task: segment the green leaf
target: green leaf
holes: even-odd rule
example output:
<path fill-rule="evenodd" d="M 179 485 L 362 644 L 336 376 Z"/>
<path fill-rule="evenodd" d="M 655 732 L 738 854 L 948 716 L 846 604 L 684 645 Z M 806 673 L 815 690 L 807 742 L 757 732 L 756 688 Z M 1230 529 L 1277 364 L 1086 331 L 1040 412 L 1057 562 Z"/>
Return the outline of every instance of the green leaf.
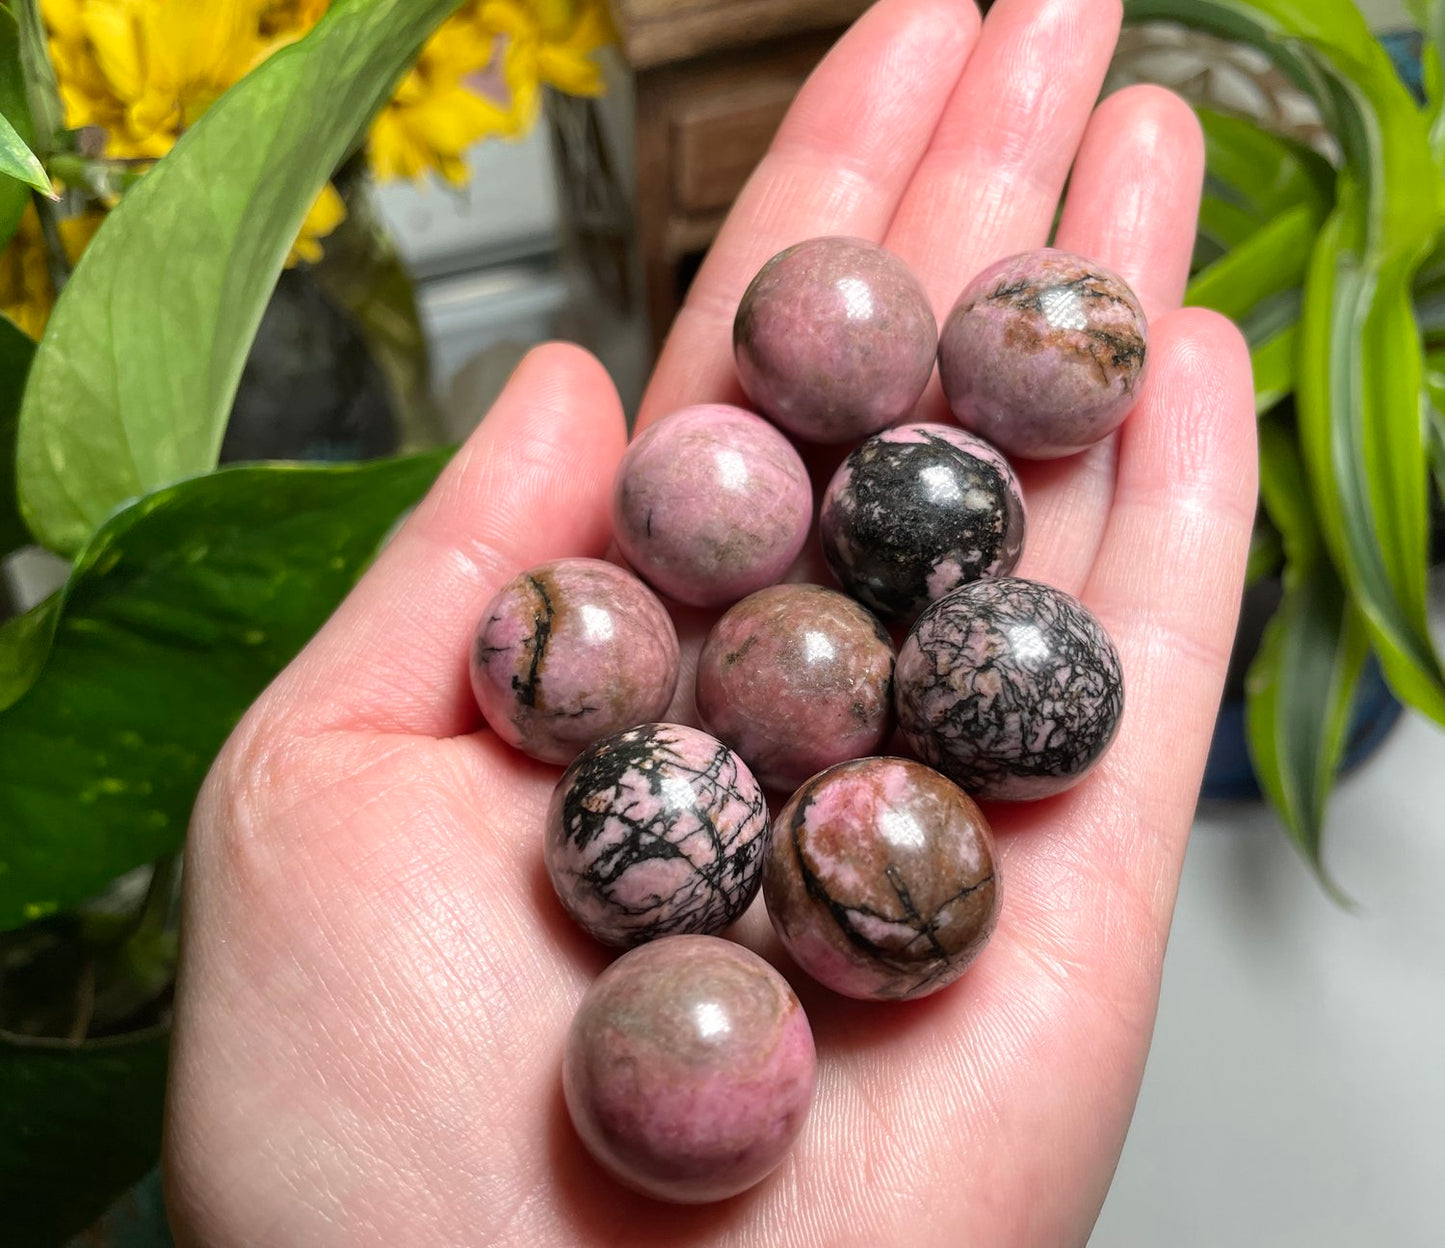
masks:
<path fill-rule="evenodd" d="M 1389 682 L 1399 696 L 1439 721 L 1445 722 L 1445 678 L 1430 635 L 1427 612 L 1428 534 L 1428 470 L 1421 396 L 1423 386 L 1421 348 L 1409 295 L 1415 257 L 1406 253 L 1373 263 L 1343 242 L 1352 209 L 1345 205 L 1321 233 L 1309 281 L 1302 327 L 1302 366 L 1296 392 L 1301 442 L 1326 542 L 1365 621 Z"/>
<path fill-rule="evenodd" d="M 1251 210 L 1225 196 L 1212 193 L 1207 188 L 1201 203 L 1199 223 L 1199 232 L 1225 252 L 1245 242 L 1260 228 L 1261 222 Z"/>
<path fill-rule="evenodd" d="M 52 197 L 54 192 L 42 166 L 15 128 L 4 115 L 0 113 L 0 174 Z"/>
<path fill-rule="evenodd" d="M 4 1209 L 4 1241 L 13 1248 L 55 1248 L 86 1228 L 105 1208 L 153 1167 L 159 1157 L 169 1035 L 163 1031 L 119 1039 L 96 1041 L 82 1045 L 0 1038 L 0 1208 Z"/>
<path fill-rule="evenodd" d="M 56 594 L 38 604 L 29 611 L 0 623 L 0 712 L 7 710 L 31 688 L 39 675 L 50 649 L 61 602 L 60 595 Z"/>
<path fill-rule="evenodd" d="M 248 706 L 333 611 L 400 512 L 422 495 L 445 457 L 435 453 L 362 465 L 325 467 L 274 465 L 231 468 L 154 493 L 111 518 L 79 557 L 66 588 L 49 658 L 35 685 L 0 718 L 0 930 L 81 901 L 116 875 L 179 847 L 197 790 L 215 754 Z"/>
<path fill-rule="evenodd" d="M 214 467 L 245 358 L 281 266 L 313 201 L 371 115 L 382 104 L 428 34 L 457 6 L 460 0 L 338 0 L 308 36 L 269 59 L 224 95 L 109 215 L 62 293 L 39 351 L 21 414 L 19 452 L 21 506 L 33 533 L 54 551 L 73 554 L 104 519 L 127 500 Z"/>
<path fill-rule="evenodd" d="M 1428 470 L 1421 400 L 1421 342 L 1410 299 L 1413 279 L 1439 232 L 1442 195 L 1425 120 L 1353 3 L 1339 0 L 1126 0 L 1130 15 L 1168 18 L 1255 44 L 1313 95 L 1345 152 L 1346 166 L 1338 181 L 1336 208 L 1316 242 L 1306 286 L 1296 398 L 1305 463 L 1330 556 L 1367 625 L 1372 645 L 1396 694 L 1445 723 L 1445 674 L 1430 637 L 1426 612 Z"/>
<path fill-rule="evenodd" d="M 12 0 L 10 7 L 18 24 L 19 38 L 18 60 L 24 82 L 28 114 L 32 130 L 27 137 L 34 149 L 43 157 L 49 157 L 56 149 L 58 139 L 65 127 L 60 95 L 54 71 L 49 58 L 46 33 L 38 0 Z"/>
<path fill-rule="evenodd" d="M 1322 862 L 1322 836 L 1326 807 L 1348 736 L 1353 697 L 1368 649 L 1366 632 L 1328 558 L 1310 506 L 1307 482 L 1292 438 L 1269 420 L 1260 425 L 1261 488 L 1268 514 L 1281 535 L 1285 554 L 1284 599 L 1268 627 L 1246 680 L 1246 722 L 1252 761 L 1262 786 L 1300 850 L 1327 888 L 1340 898 Z"/>
<path fill-rule="evenodd" d="M 1252 356 L 1257 414 L 1264 415 L 1295 390 L 1299 333 L 1297 325 L 1291 327 L 1266 340 L 1252 350 Z"/>
<path fill-rule="evenodd" d="M 1250 587 L 1267 578 L 1279 574 L 1283 565 L 1283 547 L 1279 532 L 1268 522 L 1257 522 L 1252 533 L 1246 568 L 1246 586 Z"/>
<path fill-rule="evenodd" d="M 28 544 L 30 539 L 19 513 L 16 492 L 15 454 L 18 412 L 35 347 L 33 342 L 7 319 L 0 317 L 0 558 L 21 546 Z"/>
<path fill-rule="evenodd" d="M 1445 351 L 1433 352 L 1428 358 L 1425 383 L 1429 406 L 1429 424 L 1427 435 L 1437 491 L 1441 502 L 1445 505 Z"/>
<path fill-rule="evenodd" d="M 1305 278 L 1312 247 L 1324 215 L 1311 204 L 1303 204 L 1287 209 L 1245 241 L 1197 275 L 1190 283 L 1185 299 L 1186 305 L 1211 308 L 1237 321 L 1242 321 L 1265 299 L 1298 288 Z"/>
<path fill-rule="evenodd" d="M 8 9 L 0 8 L 0 117 L 6 118 L 17 139 L 28 149 L 33 137 L 20 58 L 19 31 L 14 17 Z M 29 200 L 29 194 L 24 184 L 11 178 L 0 178 L 0 249 L 13 236 Z"/>
<path fill-rule="evenodd" d="M 1223 194 L 1262 225 L 1295 207 L 1312 207 L 1322 219 L 1333 203 L 1335 171 L 1322 155 L 1300 142 L 1264 129 L 1254 121 L 1204 108 L 1196 108 L 1205 137 L 1208 176 L 1217 193 Z"/>

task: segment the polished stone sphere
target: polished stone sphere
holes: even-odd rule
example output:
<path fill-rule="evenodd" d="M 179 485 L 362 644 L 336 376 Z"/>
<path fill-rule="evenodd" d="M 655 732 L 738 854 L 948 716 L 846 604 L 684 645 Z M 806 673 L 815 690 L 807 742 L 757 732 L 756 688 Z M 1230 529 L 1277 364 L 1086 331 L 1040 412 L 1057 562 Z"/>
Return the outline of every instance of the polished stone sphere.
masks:
<path fill-rule="evenodd" d="M 1123 681 L 1118 653 L 1098 619 L 1070 594 L 1021 577 L 978 581 L 936 602 L 920 617 L 902 647 L 896 667 L 895 697 L 900 726 L 911 749 L 978 799 L 1025 800 L 1047 797 L 1074 786 L 1098 763 L 1115 737 L 1123 710 Z"/>
<path fill-rule="evenodd" d="M 980 953 L 995 925 L 1001 895 L 990 825 L 970 797 L 943 776 L 917 762 L 896 758 L 869 758 L 841 764 L 809 780 L 793 796 L 774 821 L 764 873 L 764 895 L 772 924 L 794 960 L 815 979 L 843 995 L 868 999 L 908 999 L 930 995 L 957 979 Z"/>
<path fill-rule="evenodd" d="M 955 419 L 1009 455 L 1026 459 L 1049 459 L 1074 454 L 1103 439 L 1119 427 L 1138 398 L 1147 362 L 1148 322 L 1137 296 L 1120 277 L 1100 265 L 1071 253 L 1045 248 L 1006 259 L 985 270 L 965 289 L 943 326 L 938 353 L 941 381 Z"/>
<path fill-rule="evenodd" d="M 470 673 L 474 695 L 489 725 L 504 740 L 538 760 L 566 764 L 591 743 L 618 730 L 659 718 L 671 702 L 679 674 L 679 644 L 672 621 L 659 599 L 631 573 L 600 560 L 573 558 L 544 564 L 519 575 L 499 590 L 483 611 L 471 652 Z"/>
<path fill-rule="evenodd" d="M 812 488 L 806 467 L 789 441 L 764 419 L 737 407 L 717 404 L 685 408 L 648 427 L 627 449 L 616 476 L 613 503 L 614 532 L 625 560 L 659 592 L 680 602 L 698 606 L 724 606 L 781 579 L 804 547 L 812 517 Z"/>
<path fill-rule="evenodd" d="M 677 724 L 656 723 L 630 729 L 595 743 L 574 761 L 555 788 L 546 819 L 545 865 L 563 908 L 591 935 L 607 945 L 626 946 L 668 935 L 718 932 L 740 917 L 758 891 L 768 815 L 763 793 L 747 765 L 725 745 L 705 733 Z"/>
<path fill-rule="evenodd" d="M 1020 482 L 1005 457 L 981 438 L 950 425 L 907 424 L 882 432 L 860 444 L 839 467 L 824 494 L 819 535 L 828 565 L 848 593 L 887 619 L 909 622 L 932 601 L 979 577 L 1007 575 L 1017 566 L 1024 546 L 1026 515 Z"/>
<path fill-rule="evenodd" d="M 702 725 L 740 753 L 765 786 L 789 792 L 814 773 L 835 763 L 875 752 L 891 730 L 893 649 L 890 638 L 874 616 L 846 596 L 815 585 L 785 584 L 762 590 L 737 603 L 713 625 L 699 657 L 696 684 L 697 706 Z"/>
<path fill-rule="evenodd" d="M 785 980 L 761 958 L 738 945 L 712 937 L 675 935 L 635 949 L 612 964 L 591 986 L 578 1009 L 567 1040 L 563 1068 L 564 1098 L 577 1133 L 593 1157 L 621 1183 L 664 1201 L 698 1203 L 726 1199 L 758 1183 L 782 1162 L 806 1119 L 814 1089 L 816 1061 L 811 1030 L 800 1003 Z"/>
<path fill-rule="evenodd" d="M 773 421 L 801 441 L 839 444 L 864 437 L 909 416 L 931 377 L 937 345 L 937 323 L 925 292 L 905 263 L 877 244 L 854 238 L 824 236 L 791 246 L 767 262 L 743 295 L 734 325 L 734 351 L 740 382 L 754 404 Z"/>

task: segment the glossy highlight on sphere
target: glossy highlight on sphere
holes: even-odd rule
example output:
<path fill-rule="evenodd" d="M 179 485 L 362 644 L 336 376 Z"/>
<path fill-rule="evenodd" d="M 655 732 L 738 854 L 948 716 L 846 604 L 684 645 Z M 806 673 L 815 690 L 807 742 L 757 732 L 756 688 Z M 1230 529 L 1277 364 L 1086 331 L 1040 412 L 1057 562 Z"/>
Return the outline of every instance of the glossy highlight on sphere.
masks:
<path fill-rule="evenodd" d="M 835 443 L 860 439 L 908 416 L 922 394 L 932 373 L 937 344 L 937 323 L 922 286 L 903 262 L 877 244 L 854 238 L 825 236 L 792 246 L 766 262 L 741 300 L 734 327 L 734 351 L 740 381 L 754 404 L 781 427 L 806 442 Z"/>
<path fill-rule="evenodd" d="M 1079 782 L 1102 757 L 1115 737 L 1123 708 L 1123 685 L 1118 653 L 1098 619 L 1073 597 L 1049 586 L 1019 578 L 978 581 L 937 602 L 922 615 L 902 647 L 896 669 L 895 694 L 900 726 L 909 745 L 919 756 L 980 799 L 1031 800 L 1059 793 Z"/>
<path fill-rule="evenodd" d="M 768 816 L 764 795 L 747 765 L 727 746 L 695 728 L 663 723 L 634 728 L 597 742 L 575 760 L 555 788 L 546 819 L 545 862 L 554 889 L 570 916 L 596 939 L 612 946 L 627 946 L 673 934 L 718 932 L 740 917 L 758 891 Z"/>
<path fill-rule="evenodd" d="M 1138 397 L 1146 366 L 1148 331 L 1144 309 L 1124 280 L 1100 265 L 1068 252 L 1047 248 L 1006 259 L 984 271 L 965 289 L 946 321 L 939 342 L 940 378 L 955 419 L 1014 457 L 1045 459 L 1071 455 L 1105 438 L 1122 423 Z"/>
<path fill-rule="evenodd" d="M 943 776 L 917 762 L 896 758 L 872 758 L 841 764 L 808 781 L 790 800 L 774 822 L 764 874 L 764 894 L 772 924 L 794 960 L 815 979 L 843 995 L 868 999 L 910 999 L 930 995 L 957 979 L 983 949 L 996 924 L 1000 892 L 992 833 L 982 813 L 969 796 Z"/>
<path fill-rule="evenodd" d="M 704 727 L 737 750 L 767 787 L 789 791 L 824 767 L 875 752 L 891 729 L 893 649 L 890 639 L 874 616 L 842 594 L 815 585 L 789 584 L 763 589 L 735 605 L 712 626 L 699 658 L 696 687 L 697 708 Z"/>
<path fill-rule="evenodd" d="M 712 937 L 677 936 L 658 940 L 622 956 L 597 978 L 582 1001 L 569 1033 L 563 1064 L 564 1095 L 573 1124 L 592 1157 L 624 1184 L 659 1199 L 681 1204 L 723 1200 L 755 1185 L 783 1160 L 806 1119 L 815 1086 L 816 1060 L 811 1030 L 800 1003 L 785 980 L 761 958 L 736 944 Z"/>
<path fill-rule="evenodd" d="M 592 742 L 617 731 L 662 716 L 671 700 L 679 674 L 679 646 L 675 629 L 662 603 L 637 578 L 617 566 L 598 560 L 575 558 L 543 564 L 514 578 L 495 595 L 483 612 L 471 652 L 470 672 L 473 691 L 487 722 L 505 741 L 544 762 L 567 763 Z"/>
<path fill-rule="evenodd" d="M 683 408 L 648 428 L 627 448 L 616 477 L 613 503 L 614 535 L 627 562 L 658 591 L 681 602 L 701 606 L 722 606 L 780 580 L 803 548 L 811 521 L 813 496 L 807 469 L 789 441 L 762 417 L 733 406 L 715 404 Z"/>
<path fill-rule="evenodd" d="M 931 601 L 979 577 L 1007 575 L 1017 566 L 1024 545 L 1026 513 L 1020 484 L 1007 460 L 985 440 L 953 426 L 909 423 L 876 435 L 858 446 L 837 470 L 823 497 L 820 527 L 821 544 L 831 570 L 848 592 L 887 619 L 910 621 Z"/>

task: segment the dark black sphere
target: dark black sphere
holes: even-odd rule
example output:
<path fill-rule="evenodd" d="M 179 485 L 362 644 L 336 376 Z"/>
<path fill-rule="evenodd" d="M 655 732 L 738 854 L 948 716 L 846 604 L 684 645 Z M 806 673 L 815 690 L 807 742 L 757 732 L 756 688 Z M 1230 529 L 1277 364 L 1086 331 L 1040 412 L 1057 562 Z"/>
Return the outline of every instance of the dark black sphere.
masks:
<path fill-rule="evenodd" d="M 820 529 L 824 554 L 834 574 L 849 593 L 877 613 L 893 620 L 909 621 L 933 601 L 976 579 L 1010 574 L 1019 562 L 1025 536 L 1025 509 L 1019 483 L 1005 457 L 987 442 L 952 425 L 912 424 L 889 429 L 862 442 L 841 465 L 824 495 Z"/>

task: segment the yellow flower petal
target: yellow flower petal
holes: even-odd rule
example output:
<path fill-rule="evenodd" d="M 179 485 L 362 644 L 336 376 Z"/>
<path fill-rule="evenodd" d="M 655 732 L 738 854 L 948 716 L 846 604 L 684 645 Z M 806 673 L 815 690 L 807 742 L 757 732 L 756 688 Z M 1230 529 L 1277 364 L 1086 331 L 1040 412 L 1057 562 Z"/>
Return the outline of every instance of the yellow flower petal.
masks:
<path fill-rule="evenodd" d="M 69 262 L 73 265 L 79 261 L 81 255 L 88 246 L 105 219 L 105 213 L 93 209 L 78 216 L 66 217 L 58 222 L 58 232 Z"/>
<path fill-rule="evenodd" d="M 563 47 L 544 47 L 539 50 L 537 59 L 538 73 L 542 81 L 571 95 L 586 96 L 600 96 L 605 91 L 605 82 L 600 68 L 588 53 L 579 53 Z"/>
<path fill-rule="evenodd" d="M 540 77 L 537 58 L 537 48 L 529 41 L 515 41 L 508 46 L 505 62 L 505 78 L 510 94 L 510 115 L 514 133 L 520 133 L 530 128 L 540 111 Z"/>
<path fill-rule="evenodd" d="M 322 259 L 324 251 L 320 241 L 327 237 L 345 220 L 347 213 L 345 203 L 333 185 L 328 183 L 312 206 L 294 243 L 287 263 L 289 267 L 300 261 L 315 263 Z"/>
<path fill-rule="evenodd" d="M 41 11 L 45 24 L 54 35 L 66 40 L 74 41 L 84 38 L 83 16 L 86 0 L 42 0 Z"/>
<path fill-rule="evenodd" d="M 0 311 L 30 337 L 38 339 L 44 331 L 54 299 L 45 246 L 34 204 L 27 207 L 11 240 L 0 253 Z"/>
<path fill-rule="evenodd" d="M 533 7 L 542 36 L 547 41 L 564 39 L 578 18 L 578 0 L 534 0 Z"/>
<path fill-rule="evenodd" d="M 105 76 L 108 85 L 119 101 L 129 103 L 138 100 L 144 92 L 147 82 L 141 43 L 142 29 L 133 0 L 90 0 L 83 14 L 84 32 L 99 68 Z"/>
<path fill-rule="evenodd" d="M 534 16 L 527 5 L 511 0 L 489 0 L 479 6 L 477 20 L 486 29 L 495 34 L 504 34 L 515 39 L 533 36 L 537 30 L 537 24 Z"/>

